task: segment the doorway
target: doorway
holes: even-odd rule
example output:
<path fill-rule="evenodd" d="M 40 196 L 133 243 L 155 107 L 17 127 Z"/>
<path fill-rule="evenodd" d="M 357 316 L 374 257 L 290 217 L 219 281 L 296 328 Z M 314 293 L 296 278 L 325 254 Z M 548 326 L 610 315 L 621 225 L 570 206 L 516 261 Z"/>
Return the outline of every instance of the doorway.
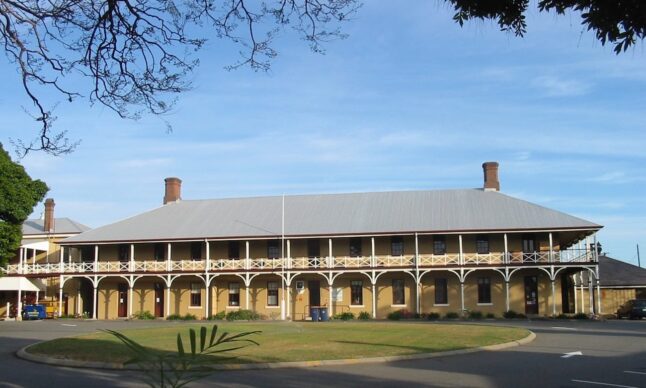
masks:
<path fill-rule="evenodd" d="M 124 318 L 128 316 L 128 286 L 125 284 L 118 284 L 118 317 Z"/>
<path fill-rule="evenodd" d="M 65 293 L 64 292 L 62 301 L 63 303 L 63 311 L 62 313 L 66 316 L 68 316 L 69 312 L 68 311 L 68 307 L 69 297 L 67 293 Z"/>
<path fill-rule="evenodd" d="M 574 313 L 574 284 L 572 276 L 569 274 L 564 274 L 561 278 L 561 285 L 562 307 L 562 313 Z"/>
<path fill-rule="evenodd" d="M 537 276 L 524 276 L 525 296 L 525 314 L 539 314 L 538 299 L 538 285 Z"/>
<path fill-rule="evenodd" d="M 164 317 L 164 288 L 162 283 L 155 283 L 154 289 L 155 291 L 155 316 L 158 317 Z"/>
<path fill-rule="evenodd" d="M 92 284 L 89 279 L 81 278 L 79 280 L 79 293 L 81 297 L 82 305 L 82 311 L 79 313 L 83 316 L 89 317 L 93 317 L 94 307 L 94 290 Z"/>
<path fill-rule="evenodd" d="M 309 303 L 310 307 L 315 306 L 320 306 L 321 303 L 320 298 L 320 281 L 316 280 L 314 281 L 308 281 L 309 301 Z"/>

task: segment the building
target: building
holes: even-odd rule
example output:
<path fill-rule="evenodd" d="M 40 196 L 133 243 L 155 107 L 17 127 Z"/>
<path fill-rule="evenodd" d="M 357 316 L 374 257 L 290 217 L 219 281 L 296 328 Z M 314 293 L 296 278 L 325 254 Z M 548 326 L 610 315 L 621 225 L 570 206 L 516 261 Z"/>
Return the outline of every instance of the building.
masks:
<path fill-rule="evenodd" d="M 75 313 L 85 312 L 99 319 L 127 317 L 139 311 L 150 311 L 159 317 L 191 313 L 201 318 L 236 309 L 250 309 L 271 318 L 309 319 L 309 306 L 327 305 L 331 314 L 364 311 L 379 319 L 396 310 L 441 314 L 471 310 L 499 315 L 508 310 L 534 315 L 550 315 L 574 311 L 572 276 L 584 270 L 598 279 L 597 252 L 590 249 L 600 225 L 500 193 L 497 162 L 483 163 L 484 185 L 478 189 L 283 196 L 202 200 L 181 200 L 181 179 L 166 178 L 163 206 L 63 240 L 58 263 L 43 269 L 26 261 L 8 268 L 9 276 L 58 277 L 59 293 L 74 299 Z"/>
<path fill-rule="evenodd" d="M 43 273 L 47 274 L 57 268 L 61 250 L 59 243 L 66 238 L 77 235 L 90 229 L 88 227 L 68 218 L 54 218 L 55 201 L 50 198 L 45 201 L 45 209 L 42 217 L 38 219 L 29 219 L 23 223 L 22 228 L 23 235 L 20 248 L 15 259 L 10 262 L 6 272 L 18 276 L 0 278 L 0 316 L 5 317 L 7 313 L 7 302 L 14 306 L 12 316 L 21 309 L 19 305 L 23 303 L 33 303 L 37 301 L 54 306 L 58 305 L 59 278 L 54 276 L 39 276 Z M 64 297 L 62 306 L 66 309 L 68 305 Z M 65 314 L 65 309 L 60 311 Z"/>
<path fill-rule="evenodd" d="M 604 254 L 598 256 L 599 273 L 600 273 L 599 285 L 601 297 L 601 312 L 605 315 L 615 314 L 619 307 L 631 299 L 646 299 L 646 269 L 612 258 Z M 587 313 L 592 312 L 590 308 L 596 304 L 597 294 L 589 294 L 590 280 L 595 281 L 588 274 L 582 272 L 573 278 L 576 296 L 576 312 L 582 312 Z"/>

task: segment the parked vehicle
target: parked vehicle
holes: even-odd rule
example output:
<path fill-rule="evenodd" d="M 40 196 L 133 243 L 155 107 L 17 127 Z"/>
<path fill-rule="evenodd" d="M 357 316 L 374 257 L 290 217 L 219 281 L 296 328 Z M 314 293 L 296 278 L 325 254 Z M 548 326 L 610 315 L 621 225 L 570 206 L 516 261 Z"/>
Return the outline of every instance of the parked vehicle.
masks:
<path fill-rule="evenodd" d="M 616 314 L 619 319 L 626 317 L 630 319 L 638 319 L 646 317 L 646 299 L 633 299 L 635 300 L 630 300 L 624 304 L 618 309 Z"/>

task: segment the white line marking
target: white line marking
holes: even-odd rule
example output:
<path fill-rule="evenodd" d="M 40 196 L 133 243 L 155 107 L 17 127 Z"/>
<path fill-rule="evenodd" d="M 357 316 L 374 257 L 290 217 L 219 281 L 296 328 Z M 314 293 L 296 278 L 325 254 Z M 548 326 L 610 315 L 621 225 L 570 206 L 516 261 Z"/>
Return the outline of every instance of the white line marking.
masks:
<path fill-rule="evenodd" d="M 566 330 L 577 331 L 579 330 L 577 328 L 563 327 L 552 327 L 552 329 Z"/>
<path fill-rule="evenodd" d="M 71 327 L 75 327 L 78 325 L 72 324 L 60 324 L 63 326 Z"/>
<path fill-rule="evenodd" d="M 575 356 L 581 356 L 583 355 L 581 351 L 577 351 L 573 352 L 565 353 L 565 354 L 560 357 L 562 358 L 569 358 Z"/>
<path fill-rule="evenodd" d="M 575 382 L 584 383 L 588 384 L 614 387 L 625 388 L 638 388 L 640 387 L 622 385 L 599 382 L 581 380 L 573 379 L 570 381 Z"/>
<path fill-rule="evenodd" d="M 646 372 L 629 371 L 628 371 L 624 371 L 624 373 L 634 374 L 645 375 L 646 375 Z"/>

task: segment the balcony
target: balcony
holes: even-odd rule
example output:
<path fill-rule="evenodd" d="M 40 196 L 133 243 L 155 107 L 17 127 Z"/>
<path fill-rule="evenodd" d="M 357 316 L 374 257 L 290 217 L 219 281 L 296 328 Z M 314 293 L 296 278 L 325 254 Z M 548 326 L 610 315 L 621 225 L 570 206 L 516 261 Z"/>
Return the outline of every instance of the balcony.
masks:
<path fill-rule="evenodd" d="M 463 266 L 472 267 L 476 266 L 531 265 L 574 263 L 584 263 L 593 262 L 594 258 L 593 253 L 580 248 L 562 251 L 525 253 L 521 252 L 503 252 L 483 254 L 474 253 L 433 255 L 429 254 L 421 254 L 417 258 L 413 255 L 397 256 L 384 255 L 353 257 L 346 256 L 309 258 L 305 257 L 283 258 L 223 259 L 200 260 L 185 260 L 157 261 L 153 260 L 133 261 L 120 261 L 78 262 L 22 264 L 22 268 L 16 264 L 8 265 L 5 271 L 7 275 L 64 274 L 122 273 L 175 273 L 186 272 L 201 273 L 208 272 L 231 271 L 264 271 L 287 270 L 323 270 L 369 268 L 377 269 L 381 268 L 450 267 Z"/>

